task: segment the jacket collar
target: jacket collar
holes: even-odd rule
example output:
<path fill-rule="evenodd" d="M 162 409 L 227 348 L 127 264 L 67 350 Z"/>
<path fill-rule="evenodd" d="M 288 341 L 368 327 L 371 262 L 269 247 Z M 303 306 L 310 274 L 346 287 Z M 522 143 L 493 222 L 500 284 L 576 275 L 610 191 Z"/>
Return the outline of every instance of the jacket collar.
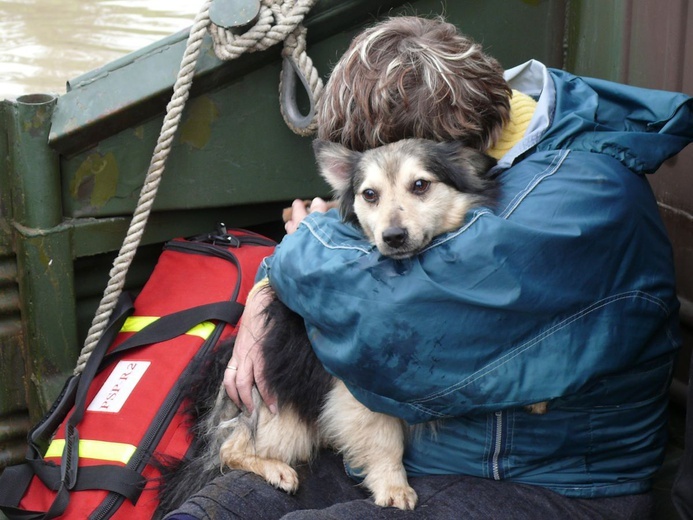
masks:
<path fill-rule="evenodd" d="M 505 74 L 505 78 L 511 88 L 528 95 L 537 101 L 536 109 L 523 138 L 504 155 L 498 162 L 498 166 L 502 168 L 509 168 L 515 161 L 519 157 L 537 144 L 550 125 L 555 108 L 555 86 L 546 66 L 535 60 L 531 60 L 523 64 L 507 70 Z"/>

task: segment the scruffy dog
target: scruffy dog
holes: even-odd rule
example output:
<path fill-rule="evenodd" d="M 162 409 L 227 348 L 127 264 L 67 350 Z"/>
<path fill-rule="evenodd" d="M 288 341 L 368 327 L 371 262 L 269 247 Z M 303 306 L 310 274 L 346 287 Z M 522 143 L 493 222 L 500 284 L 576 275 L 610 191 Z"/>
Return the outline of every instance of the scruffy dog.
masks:
<path fill-rule="evenodd" d="M 252 416 L 239 410 L 221 386 L 213 408 L 199 420 L 198 431 L 202 447 L 199 456 L 174 474 L 162 492 L 162 508 L 172 508 L 226 468 L 247 470 L 262 476 L 268 483 L 289 493 L 295 492 L 299 484 L 293 465 L 310 459 L 320 447 L 329 446 L 341 452 L 347 464 L 361 473 L 377 505 L 413 509 L 417 500 L 416 492 L 409 486 L 402 459 L 407 427 L 400 419 L 368 410 L 353 397 L 342 382 L 328 374 L 317 359 L 309 342 L 302 319 L 275 298 L 265 310 L 267 332 L 262 342 L 265 365 L 265 377 L 270 389 L 278 398 L 278 411 L 273 415 L 255 392 Z M 407 139 L 364 152 L 355 152 L 337 144 L 321 140 L 314 141 L 314 149 L 321 174 L 333 188 L 343 219 L 358 225 L 380 254 L 395 259 L 411 257 L 426 248 L 436 236 L 459 228 L 470 208 L 493 203 L 498 183 L 490 173 L 495 160 L 458 142 L 436 142 L 420 139 Z"/>

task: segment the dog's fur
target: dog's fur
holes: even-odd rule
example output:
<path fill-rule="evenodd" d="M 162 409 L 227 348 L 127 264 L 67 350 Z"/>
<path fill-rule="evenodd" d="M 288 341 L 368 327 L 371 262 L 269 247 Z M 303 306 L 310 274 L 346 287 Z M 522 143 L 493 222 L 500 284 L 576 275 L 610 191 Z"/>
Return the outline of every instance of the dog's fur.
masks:
<path fill-rule="evenodd" d="M 293 464 L 310 460 L 319 447 L 329 446 L 340 451 L 351 468 L 358 468 L 377 505 L 413 509 L 418 497 L 408 483 L 402 459 L 407 429 L 401 420 L 369 410 L 354 398 L 343 383 L 326 372 L 313 352 L 301 319 L 274 297 L 265 311 L 267 332 L 262 341 L 265 364 L 265 378 L 271 390 L 278 398 L 278 412 L 272 415 L 255 390 L 253 415 L 240 412 L 221 386 L 212 410 L 200 422 L 202 453 L 177 473 L 165 488 L 162 499 L 163 509 L 170 509 L 227 467 L 250 471 L 261 476 L 272 485 L 289 493 L 295 492 L 299 484 Z M 426 248 L 436 236 L 459 228 L 469 210 L 477 206 L 493 204 L 498 183 L 489 173 L 495 160 L 458 142 L 439 143 L 420 139 L 407 139 L 364 152 L 355 152 L 335 143 L 315 140 L 314 148 L 321 173 L 335 191 L 343 219 L 357 224 L 382 255 L 396 259 L 411 257 Z"/>

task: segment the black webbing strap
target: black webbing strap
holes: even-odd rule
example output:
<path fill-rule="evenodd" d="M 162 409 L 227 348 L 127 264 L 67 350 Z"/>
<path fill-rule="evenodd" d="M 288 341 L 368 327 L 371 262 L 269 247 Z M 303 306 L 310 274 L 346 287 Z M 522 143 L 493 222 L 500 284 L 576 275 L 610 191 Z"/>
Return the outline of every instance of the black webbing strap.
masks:
<path fill-rule="evenodd" d="M 0 476 L 0 503 L 3 507 L 8 506 L 17 506 L 29 485 L 34 475 L 34 472 L 29 464 L 22 464 L 15 466 L 7 467 Z"/>
<path fill-rule="evenodd" d="M 70 491 L 101 489 L 115 492 L 136 503 L 144 486 L 144 477 L 134 470 L 115 466 L 95 466 L 78 468 L 78 458 L 79 434 L 77 426 L 82 419 L 86 408 L 87 392 L 96 374 L 125 351 L 139 347 L 172 339 L 185 333 L 202 322 L 213 320 L 236 325 L 242 313 L 244 306 L 234 301 L 225 301 L 200 306 L 162 317 L 136 333 L 106 355 L 107 350 L 122 327 L 125 320 L 132 312 L 132 302 L 125 295 L 116 307 L 109 325 L 91 354 L 80 376 L 70 378 L 63 392 L 65 397 L 56 402 L 49 413 L 30 434 L 30 445 L 27 455 L 28 463 L 5 470 L 0 479 L 0 491 L 0 505 L 9 518 L 25 520 L 42 519 L 47 520 L 61 515 L 68 506 Z M 16 509 L 33 476 L 37 475 L 47 487 L 58 492 L 48 512 L 22 511 Z M 73 412 L 66 421 L 65 445 L 60 466 L 49 465 L 41 458 L 39 444 L 46 441 L 62 421 L 71 408 Z M 9 488 L 12 492 L 3 492 Z"/>
<path fill-rule="evenodd" d="M 40 457 L 41 448 L 45 447 L 58 427 L 67 415 L 74 405 L 76 392 L 82 374 L 68 378 L 60 395 L 51 408 L 37 425 L 30 431 L 28 436 L 30 455 Z M 98 358 L 103 356 L 103 352 L 112 344 L 128 316 L 132 314 L 134 307 L 130 293 L 123 292 L 120 296 L 110 318 L 109 323 L 103 333 L 99 343 L 101 347 L 94 350 L 89 358 L 95 360 L 91 363 L 102 362 Z"/>
<path fill-rule="evenodd" d="M 110 465 L 81 467 L 75 486 L 70 490 L 77 491 L 98 489 L 117 493 L 128 499 L 133 503 L 137 501 L 143 489 L 146 479 L 139 473 L 126 467 Z M 61 484 L 59 466 L 43 464 L 25 464 L 20 467 L 27 466 L 34 470 L 30 474 L 36 474 L 50 488 L 54 491 L 58 491 Z"/>
<path fill-rule="evenodd" d="M 142 346 L 172 339 L 185 333 L 202 322 L 213 320 L 235 325 L 239 320 L 244 308 L 243 304 L 233 301 L 223 301 L 214 303 L 203 305 L 164 316 L 151 323 L 123 342 L 105 356 L 102 365 L 106 365 L 122 352 Z"/>
<path fill-rule="evenodd" d="M 76 392 L 83 375 L 71 376 L 67 381 L 59 397 L 44 417 L 29 433 L 26 463 L 5 469 L 0 478 L 0 508 L 11 519 L 31 520 L 38 519 L 50 519 L 61 515 L 67 507 L 69 496 L 60 475 L 61 468 L 46 463 L 41 454 L 41 446 L 49 442 L 52 435 L 74 405 Z M 125 320 L 133 309 L 132 299 L 128 293 L 122 293 L 112 314 L 108 325 L 90 358 L 93 364 L 99 364 L 98 357 L 103 355 L 122 327 Z M 41 477 L 40 472 L 48 479 L 43 482 L 48 488 L 59 491 L 49 511 L 26 511 L 18 509 L 18 505 L 26 492 L 34 475 Z M 43 468 L 53 468 L 49 471 L 44 473 Z"/>
<path fill-rule="evenodd" d="M 122 352 L 139 347 L 172 339 L 184 334 L 199 323 L 210 320 L 236 323 L 242 313 L 243 306 L 235 301 L 224 301 L 205 305 L 177 312 L 160 318 L 136 333 L 106 355 L 105 351 L 111 343 L 105 345 L 97 344 L 84 369 L 76 392 L 74 410 L 67 420 L 66 425 L 65 446 L 60 467 L 61 473 L 57 501 L 64 492 L 80 487 L 90 489 L 85 481 L 89 480 L 90 473 L 84 473 L 83 477 L 77 478 L 85 468 L 78 468 L 78 459 L 79 433 L 77 427 L 84 415 L 88 390 L 97 372 Z M 141 476 L 133 470 L 131 486 L 140 486 Z M 95 480 L 91 488 L 99 488 L 99 481 Z"/>

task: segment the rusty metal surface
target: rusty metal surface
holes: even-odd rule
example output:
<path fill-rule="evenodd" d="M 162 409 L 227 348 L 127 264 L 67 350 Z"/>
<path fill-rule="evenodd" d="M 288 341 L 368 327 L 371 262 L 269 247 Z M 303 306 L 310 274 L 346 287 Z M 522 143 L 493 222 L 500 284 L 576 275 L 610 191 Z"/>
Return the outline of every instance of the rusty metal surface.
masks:
<path fill-rule="evenodd" d="M 688 0 L 626 0 L 617 3 L 598 0 L 577 0 L 571 3 L 567 64 L 573 72 L 622 82 L 643 87 L 683 92 L 693 96 L 693 18 L 693 8 Z M 688 363 L 693 347 L 693 178 L 693 146 L 690 145 L 677 156 L 666 162 L 655 175 L 649 177 L 673 246 L 677 277 L 678 293 L 682 304 L 681 317 L 684 345 L 678 365 L 673 387 L 675 398 L 680 401 L 685 397 L 689 376 Z"/>
<path fill-rule="evenodd" d="M 688 0 L 667 0 L 663 2 L 629 1 L 626 49 L 626 82 L 645 87 L 684 92 L 693 96 L 693 69 L 690 65 L 693 61 L 693 10 Z M 677 384 L 688 384 L 688 363 L 693 345 L 693 146 L 688 146 L 681 154 L 667 162 L 650 180 L 658 200 L 661 212 L 673 245 L 677 277 L 678 293 L 682 304 L 681 317 L 685 344 L 675 376 Z"/>

